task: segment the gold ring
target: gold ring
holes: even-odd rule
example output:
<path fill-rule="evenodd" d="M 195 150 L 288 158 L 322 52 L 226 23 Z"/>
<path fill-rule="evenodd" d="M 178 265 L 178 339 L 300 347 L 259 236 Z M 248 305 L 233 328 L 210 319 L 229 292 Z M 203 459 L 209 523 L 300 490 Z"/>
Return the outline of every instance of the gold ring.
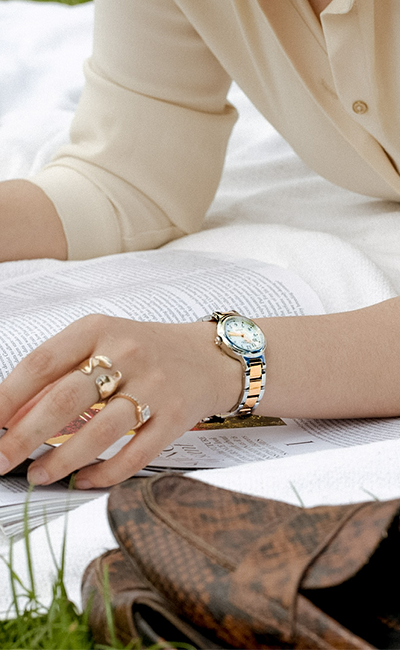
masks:
<path fill-rule="evenodd" d="M 137 418 L 137 422 L 131 428 L 135 430 L 139 429 L 151 416 L 150 407 L 146 404 L 141 405 L 137 399 L 131 395 L 123 392 L 119 392 L 113 395 L 109 401 L 109 403 L 116 398 L 123 398 L 131 402 L 135 407 Z"/>
<path fill-rule="evenodd" d="M 120 371 L 116 371 L 112 376 L 104 374 L 97 377 L 95 381 L 101 400 L 103 400 L 111 396 L 116 390 L 120 382 L 122 377 L 122 373 Z"/>
<path fill-rule="evenodd" d="M 85 360 L 75 369 L 79 370 L 85 374 L 90 375 L 96 367 L 100 366 L 100 367 L 108 369 L 112 367 L 112 361 L 108 357 L 101 355 L 96 355 L 98 356 L 91 357 Z"/>

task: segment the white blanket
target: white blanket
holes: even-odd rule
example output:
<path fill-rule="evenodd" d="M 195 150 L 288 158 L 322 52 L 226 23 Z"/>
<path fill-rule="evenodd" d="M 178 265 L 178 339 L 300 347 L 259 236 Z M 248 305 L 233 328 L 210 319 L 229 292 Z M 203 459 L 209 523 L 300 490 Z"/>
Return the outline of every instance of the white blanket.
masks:
<path fill-rule="evenodd" d="M 267 124 L 237 87 L 233 86 L 229 97 L 239 109 L 241 116 L 232 136 L 221 186 L 207 216 L 204 231 L 170 244 L 169 248 L 224 252 L 259 259 L 292 268 L 317 291 L 327 311 L 350 310 L 392 297 L 400 293 L 400 214 L 398 204 L 370 199 L 333 186 L 306 167 L 272 127 Z M 83 84 L 82 61 L 89 54 L 93 19 L 93 4 L 70 7 L 50 3 L 0 2 L 0 179 L 29 176 L 41 167 L 68 137 L 68 128 Z M 372 496 L 384 499 L 400 496 L 400 443 L 394 441 L 341 450 L 336 450 L 228 469 L 199 472 L 195 477 L 227 488 L 298 503 L 297 491 L 306 505 L 366 500 Z M 69 515 L 66 582 L 72 598 L 79 603 L 79 582 L 83 569 L 90 559 L 115 544 L 107 525 L 104 498 L 81 508 Z M 44 531 L 38 528 L 31 536 L 39 591 L 45 600 L 49 598 L 53 571 Z M 34 265 L 44 265 L 46 261 L 4 263 L 0 268 L 0 279 L 22 273 Z M 57 553 L 63 533 L 64 520 L 57 520 L 48 526 Z M 19 541 L 14 550 L 18 570 L 24 572 L 24 548 Z M 0 597 L 0 613 L 10 601 L 9 591 L 4 587 Z M 6 568 L 0 565 L 0 584 L 6 585 Z"/>

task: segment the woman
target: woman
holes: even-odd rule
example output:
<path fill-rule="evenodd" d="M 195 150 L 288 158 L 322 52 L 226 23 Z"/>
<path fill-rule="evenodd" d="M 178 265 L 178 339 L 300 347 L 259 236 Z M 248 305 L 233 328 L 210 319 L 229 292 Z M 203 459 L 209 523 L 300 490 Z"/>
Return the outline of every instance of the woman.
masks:
<path fill-rule="evenodd" d="M 13 181 L 0 185 L 0 213 L 3 221 L 0 255 L 2 260 L 45 256 L 74 259 L 160 246 L 169 240 L 197 230 L 219 183 L 227 140 L 237 115 L 225 97 L 233 77 L 263 114 L 279 130 L 309 165 L 333 182 L 360 193 L 398 201 L 400 196 L 399 87 L 396 52 L 400 11 L 395 0 L 379 3 L 362 0 L 236 0 L 218 3 L 213 0 L 120 0 L 113 2 L 97 0 L 93 55 L 86 67 L 87 82 L 71 132 L 71 144 L 61 150 L 51 164 L 30 181 Z M 0 472 L 7 472 L 43 442 L 103 395 L 112 397 L 106 408 L 73 439 L 31 465 L 29 479 L 36 484 L 49 483 L 88 463 L 136 422 L 144 428 L 115 458 L 77 473 L 77 488 L 102 487 L 125 479 L 146 464 L 170 442 L 205 416 L 257 409 L 257 413 L 296 417 L 369 417 L 399 415 L 397 391 L 399 376 L 397 357 L 400 302 L 395 299 L 359 311 L 311 317 L 256 320 L 268 342 L 265 366 L 261 333 L 252 324 L 232 316 L 230 339 L 250 347 L 242 356 L 225 341 L 225 346 L 215 346 L 216 322 L 224 316 L 198 323 L 175 325 L 137 322 L 95 315 L 76 322 L 26 358 L 0 386 L 0 413 L 9 430 L 0 443 Z M 247 387 L 244 370 L 252 377 Z M 253 367 L 244 367 L 251 356 Z"/>

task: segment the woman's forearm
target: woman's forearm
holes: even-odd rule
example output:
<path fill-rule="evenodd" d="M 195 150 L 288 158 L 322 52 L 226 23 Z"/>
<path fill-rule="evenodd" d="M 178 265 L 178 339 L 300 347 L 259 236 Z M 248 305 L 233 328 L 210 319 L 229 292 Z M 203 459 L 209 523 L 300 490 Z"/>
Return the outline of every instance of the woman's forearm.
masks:
<path fill-rule="evenodd" d="M 0 182 L 0 225 L 1 229 L 0 248 L 0 261 L 7 261 L 48 257 L 60 259 L 67 259 L 67 243 L 62 225 L 53 204 L 41 188 L 26 180 L 12 180 Z"/>
<path fill-rule="evenodd" d="M 171 324 L 141 322 L 93 314 L 76 321 L 28 355 L 0 385 L 1 425 L 9 428 L 0 441 L 0 473 L 5 473 L 20 463 L 45 441 L 63 428 L 99 398 L 97 383 L 105 371 L 95 366 L 92 377 L 78 369 L 90 359 L 111 358 L 113 371 L 118 371 L 121 392 L 130 399 L 114 399 L 68 443 L 39 458 L 31 465 L 29 479 L 35 484 L 48 484 L 82 467 L 76 478 L 76 485 L 81 488 L 108 486 L 127 478 L 149 463 L 173 440 L 195 425 L 201 418 L 230 410 L 240 395 L 243 371 L 240 363 L 223 352 L 215 343 L 215 322 Z M 272 416 L 328 418 L 392 416 L 400 415 L 400 335 L 400 297 L 377 305 L 357 311 L 323 316 L 272 318 L 257 320 L 268 338 L 266 394 L 256 412 Z M 136 403 L 149 405 L 151 417 L 135 437 L 115 456 L 106 462 L 85 467 L 137 422 Z"/>
<path fill-rule="evenodd" d="M 395 298 L 357 311 L 317 316 L 285 318 L 257 319 L 267 338 L 267 373 L 265 395 L 257 411 L 258 414 L 294 417 L 329 418 L 400 416 L 400 298 Z"/>

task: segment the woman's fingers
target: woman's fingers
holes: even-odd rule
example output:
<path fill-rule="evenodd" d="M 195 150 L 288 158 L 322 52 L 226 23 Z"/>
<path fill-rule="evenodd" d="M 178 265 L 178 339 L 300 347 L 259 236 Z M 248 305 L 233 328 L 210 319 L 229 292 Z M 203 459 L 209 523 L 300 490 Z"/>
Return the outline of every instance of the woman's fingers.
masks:
<path fill-rule="evenodd" d="M 111 486 L 130 477 L 154 459 L 170 442 L 184 433 L 186 429 L 195 424 L 195 421 L 189 425 L 183 422 L 177 422 L 177 418 L 152 417 L 139 429 L 137 434 L 113 458 L 89 467 L 90 462 L 135 426 L 138 420 L 137 411 L 131 402 L 123 398 L 111 402 L 76 434 L 62 445 L 32 463 L 29 469 L 28 478 L 34 484 L 48 484 L 60 479 L 78 469 L 84 467 L 76 476 L 75 485 L 80 489 Z"/>
<path fill-rule="evenodd" d="M 165 447 L 196 423 L 194 422 L 189 425 L 180 424 L 170 419 L 154 416 L 139 431 L 135 437 L 110 459 L 104 462 L 86 467 L 77 473 L 75 480 L 76 488 L 83 489 L 109 487 L 129 478 L 148 464 L 163 451 Z"/>
<path fill-rule="evenodd" d="M 11 428 L 17 424 L 39 401 L 46 395 L 58 381 L 52 383 L 47 386 L 28 402 L 18 410 L 16 414 L 12 417 L 10 421 L 6 422 L 6 428 Z"/>
<path fill-rule="evenodd" d="M 54 382 L 73 369 L 86 358 L 91 355 L 97 341 L 96 333 L 99 320 L 109 318 L 102 316 L 88 316 L 73 323 L 64 330 L 44 343 L 22 360 L 0 386 L 0 426 L 5 426 L 18 411 L 48 385 Z M 101 354 L 107 354 L 107 351 L 102 350 Z"/>
<path fill-rule="evenodd" d="M 133 406 L 127 402 L 123 403 L 119 399 L 121 403 L 111 402 L 81 429 L 77 434 L 30 465 L 28 476 L 29 481 L 36 485 L 51 483 L 60 479 L 76 470 L 89 464 L 106 449 L 128 432 L 136 421 Z"/>
<path fill-rule="evenodd" d="M 1 456 L 0 473 L 7 472 L 24 460 L 45 441 L 53 436 L 87 408 L 98 400 L 98 393 L 95 381 L 96 377 L 101 374 L 101 369 L 96 369 L 90 377 L 78 371 L 69 374 L 62 380 L 55 383 L 49 391 L 44 390 L 45 394 L 26 414 L 24 418 L 18 419 L 14 426 L 9 427 L 7 432 L 0 441 Z"/>

